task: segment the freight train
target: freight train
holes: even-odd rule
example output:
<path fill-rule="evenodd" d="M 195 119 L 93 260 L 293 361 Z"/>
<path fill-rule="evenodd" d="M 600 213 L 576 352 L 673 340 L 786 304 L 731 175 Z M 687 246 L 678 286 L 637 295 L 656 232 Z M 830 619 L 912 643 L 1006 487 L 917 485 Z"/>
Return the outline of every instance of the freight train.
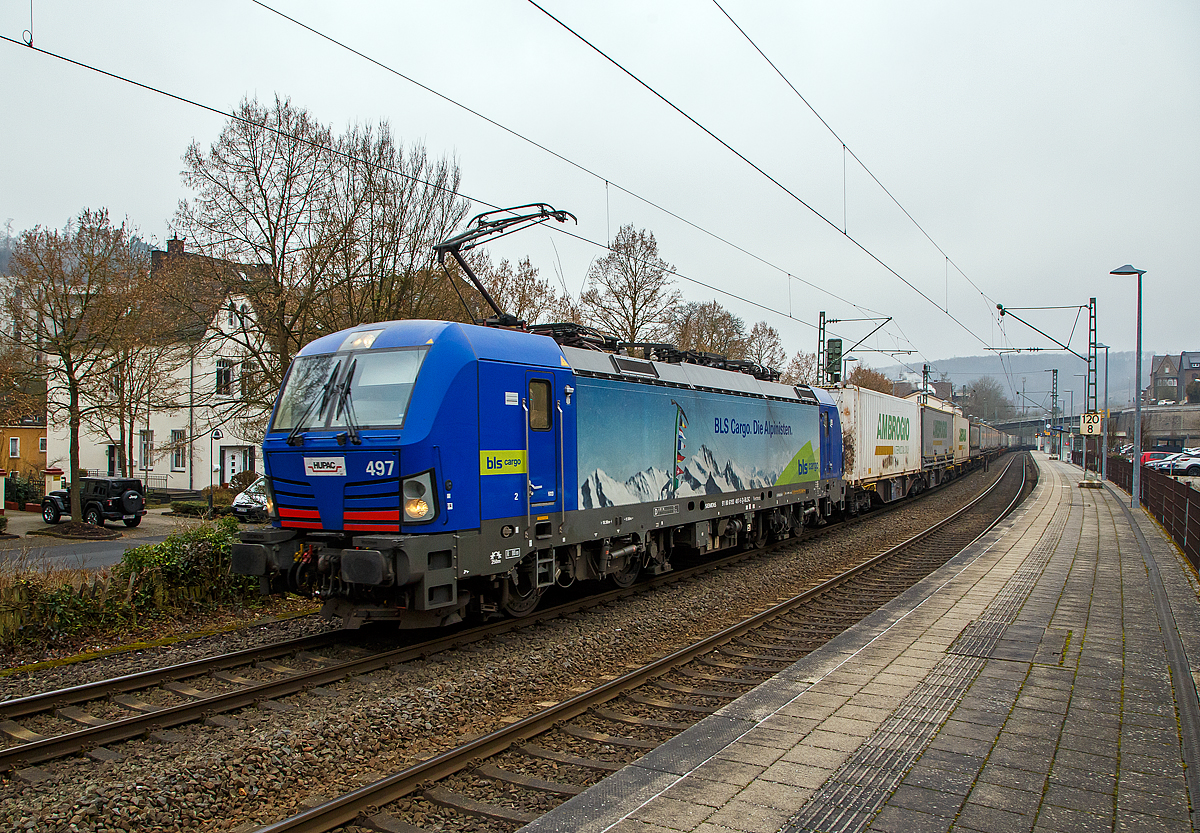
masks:
<path fill-rule="evenodd" d="M 233 573 L 260 577 L 264 592 L 301 591 L 324 601 L 324 612 L 353 626 L 369 620 L 392 620 L 404 627 L 431 627 L 492 615 L 526 616 L 550 588 L 603 579 L 625 587 L 640 574 L 669 571 L 673 556 L 761 546 L 844 513 L 854 513 L 928 489 L 1014 444 L 1014 438 L 966 418 L 944 403 L 899 398 L 851 386 L 828 389 L 781 384 L 769 369 L 656 345 L 631 349 L 578 327 L 509 328 L 438 321 L 411 320 L 365 325 L 318 339 L 300 350 L 286 375 L 262 446 L 272 525 L 244 531 L 233 549 Z"/>
<path fill-rule="evenodd" d="M 232 572 L 259 578 L 264 592 L 297 591 L 324 600 L 323 612 L 353 626 L 372 620 L 396 621 L 403 627 L 433 627 L 494 615 L 527 616 L 550 588 L 603 579 L 627 587 L 641 572 L 666 573 L 674 556 L 765 545 L 844 512 L 853 513 L 924 490 L 997 453 L 1010 440 L 945 408 L 848 387 L 831 390 L 781 384 L 770 368 L 661 345 L 627 345 L 577 324 L 528 326 L 500 309 L 461 254 L 484 239 L 571 215 L 541 203 L 479 214 L 465 231 L 434 247 L 443 269 L 451 256 L 496 314 L 483 325 L 414 320 L 363 325 L 318 339 L 302 348 L 287 370 L 262 447 L 272 525 L 243 532 L 232 550 Z"/>

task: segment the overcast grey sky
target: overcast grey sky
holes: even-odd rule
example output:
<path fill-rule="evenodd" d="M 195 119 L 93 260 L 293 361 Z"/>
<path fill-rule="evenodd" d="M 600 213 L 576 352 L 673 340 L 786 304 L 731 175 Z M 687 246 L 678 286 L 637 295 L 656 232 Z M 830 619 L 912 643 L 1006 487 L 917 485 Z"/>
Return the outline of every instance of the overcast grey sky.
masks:
<path fill-rule="evenodd" d="M 1200 272 L 1200 5 L 1195 2 L 822 2 L 721 0 L 721 4 L 841 138 L 835 138 L 711 1 L 586 3 L 546 0 L 542 5 L 755 163 L 795 195 L 788 195 L 524 0 L 461 0 L 327 3 L 275 0 L 270 5 L 566 157 L 599 176 L 589 175 L 246 0 L 99 3 L 34 0 L 33 45 L 225 111 L 245 96 L 285 95 L 340 131 L 353 122 L 390 121 L 397 138 L 458 159 L 466 196 L 499 206 L 543 200 L 580 217 L 574 233 L 601 244 L 625 222 L 654 231 L 663 257 L 682 275 L 746 300 L 679 279 L 687 300 L 718 300 L 749 323 L 763 319 L 780 330 L 788 351 L 815 349 L 818 312 L 833 318 L 895 317 L 868 345 L 879 350 L 910 349 L 909 364 L 1006 347 L 1049 347 L 1053 344 L 1013 321 L 999 328 L 994 306 L 1080 306 L 1098 297 L 1098 338 L 1120 351 L 1134 348 L 1134 280 L 1107 274 L 1127 262 L 1145 270 L 1145 351 L 1198 350 L 1196 280 Z M 180 157 L 192 139 L 208 147 L 224 124 L 220 116 L 6 42 L 0 42 L 4 101 L 0 141 L 0 224 L 62 226 L 83 207 L 107 207 L 162 244 L 182 190 Z M 578 292 L 590 261 L 604 250 L 543 228 L 507 238 L 493 256 L 530 256 L 544 275 Z M 1017 313 L 1083 352 L 1088 320 L 1069 311 Z M 19 42 L 30 27 L 30 0 L 0 0 L 0 35 Z M 936 247 L 843 150 L 844 141 L 921 226 Z M 829 328 L 852 344 L 875 324 L 849 321 Z M 610 185 L 606 180 L 703 228 L 702 232 Z M 867 364 L 891 365 L 891 356 L 861 352 Z"/>

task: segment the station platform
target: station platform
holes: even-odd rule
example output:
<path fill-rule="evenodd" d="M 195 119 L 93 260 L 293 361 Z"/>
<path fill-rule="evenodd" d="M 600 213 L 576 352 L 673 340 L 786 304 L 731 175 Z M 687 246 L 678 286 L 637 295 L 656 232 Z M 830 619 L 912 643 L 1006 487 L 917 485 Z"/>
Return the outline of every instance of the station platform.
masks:
<path fill-rule="evenodd" d="M 1173 543 L 1141 509 L 1130 511 L 1128 495 L 1111 486 L 1082 490 L 1080 468 L 1035 453 L 1040 482 L 1021 508 L 931 576 L 850 630 L 661 747 L 521 829 L 521 833 L 598 833 L 868 831 L 1176 831 L 1197 829 L 1193 803 L 1200 802 L 1200 711 L 1192 669 L 1200 659 L 1200 583 Z"/>

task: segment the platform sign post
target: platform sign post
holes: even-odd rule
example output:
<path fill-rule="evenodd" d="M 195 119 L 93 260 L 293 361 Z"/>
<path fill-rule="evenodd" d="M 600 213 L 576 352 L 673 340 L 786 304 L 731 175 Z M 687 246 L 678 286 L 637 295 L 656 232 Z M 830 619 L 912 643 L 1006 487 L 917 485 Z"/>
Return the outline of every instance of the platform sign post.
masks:
<path fill-rule="evenodd" d="M 1081 432 L 1084 436 L 1084 458 L 1083 462 L 1084 474 L 1084 479 L 1088 480 L 1087 457 L 1087 453 L 1090 437 L 1100 435 L 1102 431 L 1102 415 L 1098 412 L 1092 412 L 1081 414 L 1080 423 Z"/>

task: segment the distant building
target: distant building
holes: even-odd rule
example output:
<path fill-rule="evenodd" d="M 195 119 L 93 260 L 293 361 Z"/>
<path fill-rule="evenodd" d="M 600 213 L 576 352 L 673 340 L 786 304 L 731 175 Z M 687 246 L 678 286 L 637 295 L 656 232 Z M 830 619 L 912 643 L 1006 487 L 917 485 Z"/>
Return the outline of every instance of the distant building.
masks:
<path fill-rule="evenodd" d="M 1196 382 L 1200 383 L 1200 352 L 1183 352 L 1178 355 L 1152 356 L 1150 385 L 1144 394 L 1145 398 L 1152 402 L 1182 403 L 1187 401 L 1186 389 L 1189 383 Z"/>
<path fill-rule="evenodd" d="M 930 381 L 930 393 L 936 398 L 945 402 L 952 402 L 953 383 L 949 381 Z M 920 382 L 913 382 L 905 380 L 893 381 L 893 396 L 903 398 L 920 389 Z"/>
<path fill-rule="evenodd" d="M 22 478 L 38 482 L 42 480 L 47 458 L 47 433 L 44 415 L 28 417 L 5 424 L 0 425 L 0 464 L 7 472 L 19 474 Z"/>

